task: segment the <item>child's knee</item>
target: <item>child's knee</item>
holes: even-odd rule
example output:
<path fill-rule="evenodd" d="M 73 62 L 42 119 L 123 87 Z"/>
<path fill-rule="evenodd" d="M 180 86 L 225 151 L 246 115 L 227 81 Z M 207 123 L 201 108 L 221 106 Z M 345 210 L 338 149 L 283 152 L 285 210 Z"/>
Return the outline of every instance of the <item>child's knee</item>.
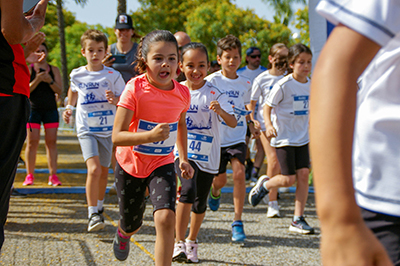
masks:
<path fill-rule="evenodd" d="M 156 225 L 159 228 L 161 228 L 161 230 L 166 230 L 170 229 L 174 230 L 175 224 L 175 214 L 172 210 L 168 209 L 159 209 L 161 210 L 157 210 L 154 214 L 154 217 Z"/>

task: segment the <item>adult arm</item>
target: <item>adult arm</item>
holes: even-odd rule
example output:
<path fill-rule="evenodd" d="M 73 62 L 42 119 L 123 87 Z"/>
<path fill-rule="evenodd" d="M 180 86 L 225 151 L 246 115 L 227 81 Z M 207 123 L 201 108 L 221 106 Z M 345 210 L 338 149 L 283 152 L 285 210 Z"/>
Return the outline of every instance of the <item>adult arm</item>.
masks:
<path fill-rule="evenodd" d="M 16 0 L 12 1 L 8 0 L 0 0 L 1 18 L 1 30 L 3 35 L 9 44 L 18 44 L 26 42 L 32 38 L 35 33 L 39 31 L 44 24 L 46 11 L 48 0 L 41 0 L 34 9 L 33 14 L 27 17 L 24 16 L 22 10 L 23 0 Z"/>
<path fill-rule="evenodd" d="M 352 149 L 356 106 L 357 80 L 379 50 L 380 46 L 362 35 L 340 24 L 334 29 L 321 53 L 315 69 L 311 85 L 310 134 L 311 139 L 310 144 L 314 173 L 314 183 L 316 190 L 316 201 L 318 214 L 320 219 L 322 236 L 321 243 L 322 265 L 392 265 L 383 247 L 364 223 L 359 208 L 356 203 L 352 179 Z"/>

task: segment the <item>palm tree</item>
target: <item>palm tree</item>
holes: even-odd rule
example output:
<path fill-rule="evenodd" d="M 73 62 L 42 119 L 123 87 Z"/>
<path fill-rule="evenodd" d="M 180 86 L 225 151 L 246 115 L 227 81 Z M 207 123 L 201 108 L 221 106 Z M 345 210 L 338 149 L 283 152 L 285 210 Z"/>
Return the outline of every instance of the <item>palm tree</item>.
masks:
<path fill-rule="evenodd" d="M 126 0 L 118 0 L 118 5 L 117 10 L 118 14 L 125 13 L 126 13 L 127 7 L 127 5 Z"/>
<path fill-rule="evenodd" d="M 299 3 L 306 4 L 308 0 L 262 0 L 266 3 L 273 7 L 275 11 L 274 19 L 276 23 L 281 23 L 287 26 L 292 18 L 293 18 L 293 14 L 294 14 L 291 6 L 295 3 Z"/>
<path fill-rule="evenodd" d="M 63 1 L 61 0 L 56 0 L 57 14 L 58 18 L 59 38 L 60 42 L 61 58 L 61 65 L 62 81 L 62 85 L 64 93 L 65 94 L 67 93 L 69 85 L 68 78 L 68 74 L 67 63 L 66 52 L 65 31 L 65 24 L 63 12 Z M 86 4 L 88 0 L 76 0 L 74 1 L 78 4 L 84 5 Z"/>

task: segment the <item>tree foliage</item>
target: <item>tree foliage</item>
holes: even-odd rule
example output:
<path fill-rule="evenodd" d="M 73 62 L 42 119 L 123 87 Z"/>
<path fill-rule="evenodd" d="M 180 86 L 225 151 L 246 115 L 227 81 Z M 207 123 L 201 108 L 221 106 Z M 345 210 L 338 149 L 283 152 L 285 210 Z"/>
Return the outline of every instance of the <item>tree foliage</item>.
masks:
<path fill-rule="evenodd" d="M 295 27 L 295 28 L 299 30 L 299 38 L 296 40 L 308 46 L 310 45 L 309 24 L 309 17 L 308 6 L 307 6 L 303 9 L 298 9 L 298 10 L 295 14 L 295 19 L 293 23 L 292 23 Z"/>
<path fill-rule="evenodd" d="M 216 44 L 219 39 L 229 34 L 232 34 L 239 38 L 242 44 L 242 55 L 243 55 L 246 49 L 252 46 L 258 46 L 263 54 L 268 54 L 269 49 L 274 43 L 281 42 L 289 45 L 291 33 L 290 29 L 286 26 L 282 24 L 272 23 L 259 17 L 251 10 L 244 10 L 227 0 L 223 1 L 216 1 L 209 2 L 198 7 L 189 15 L 185 24 L 187 32 L 193 41 L 199 41 L 206 45 L 209 51 L 211 61 L 216 57 Z M 267 65 L 267 58 L 265 55 L 262 59 L 262 64 Z M 244 63 L 246 57 L 242 56 L 242 62 Z"/>
<path fill-rule="evenodd" d="M 274 21 L 277 23 L 281 23 L 287 26 L 289 25 L 289 23 L 293 17 L 293 12 L 292 5 L 295 3 L 299 3 L 306 4 L 308 0 L 264 0 L 262 1 L 268 4 L 275 10 Z"/>

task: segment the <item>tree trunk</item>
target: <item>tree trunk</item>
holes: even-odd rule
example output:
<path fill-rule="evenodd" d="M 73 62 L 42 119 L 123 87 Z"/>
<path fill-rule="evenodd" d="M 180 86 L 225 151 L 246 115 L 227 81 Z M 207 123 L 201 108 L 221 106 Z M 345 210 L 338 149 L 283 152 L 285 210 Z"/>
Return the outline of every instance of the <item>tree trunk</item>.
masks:
<path fill-rule="evenodd" d="M 125 13 L 126 13 L 127 7 L 127 5 L 126 0 L 118 0 L 118 6 L 117 8 L 118 14 Z"/>
<path fill-rule="evenodd" d="M 67 65 L 66 52 L 65 31 L 65 25 L 63 13 L 62 9 L 63 5 L 62 4 L 62 0 L 58 0 L 56 1 L 57 7 L 58 25 L 59 31 L 59 36 L 61 55 L 61 65 L 62 83 L 63 95 L 60 95 L 63 99 L 66 95 L 68 91 L 68 72 Z"/>

